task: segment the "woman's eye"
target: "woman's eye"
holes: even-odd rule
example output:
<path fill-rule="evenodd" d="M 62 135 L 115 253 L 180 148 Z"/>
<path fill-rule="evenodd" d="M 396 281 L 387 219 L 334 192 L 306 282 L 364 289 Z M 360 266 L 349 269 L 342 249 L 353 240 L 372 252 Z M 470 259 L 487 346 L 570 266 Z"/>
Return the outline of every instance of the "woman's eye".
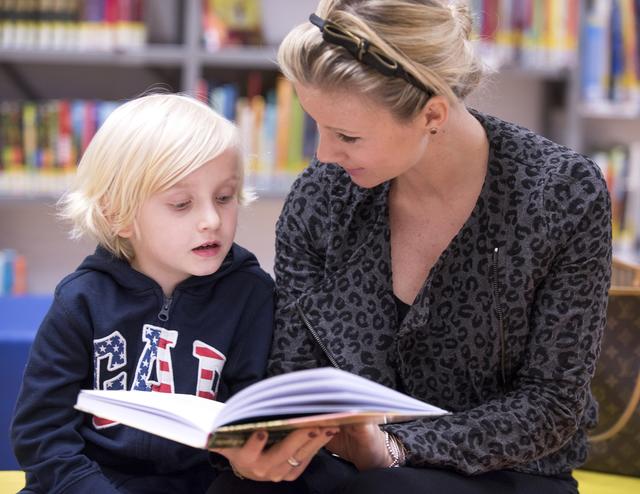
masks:
<path fill-rule="evenodd" d="M 232 200 L 234 196 L 230 195 L 224 195 L 222 196 L 217 196 L 216 199 L 217 202 L 223 204 L 225 204 Z"/>
<path fill-rule="evenodd" d="M 353 143 L 355 142 L 360 138 L 356 137 L 349 136 L 342 134 L 338 133 L 337 135 L 338 139 L 346 143 Z"/>

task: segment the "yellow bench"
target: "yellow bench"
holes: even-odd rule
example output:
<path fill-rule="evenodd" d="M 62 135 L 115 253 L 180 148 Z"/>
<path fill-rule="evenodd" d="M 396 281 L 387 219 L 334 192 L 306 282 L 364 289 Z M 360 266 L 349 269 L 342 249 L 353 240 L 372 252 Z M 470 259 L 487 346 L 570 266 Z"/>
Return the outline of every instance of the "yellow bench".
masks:
<path fill-rule="evenodd" d="M 640 478 L 634 477 L 615 475 L 583 470 L 578 470 L 573 473 L 579 484 L 579 490 L 580 494 L 636 494 L 640 493 Z"/>
<path fill-rule="evenodd" d="M 620 476 L 587 471 L 575 471 L 574 474 L 579 483 L 579 490 L 580 494 L 636 494 L 640 493 L 640 478 Z M 0 494 L 14 494 L 20 490 L 24 485 L 24 476 L 23 472 L 17 471 L 2 471 L 0 474 Z"/>

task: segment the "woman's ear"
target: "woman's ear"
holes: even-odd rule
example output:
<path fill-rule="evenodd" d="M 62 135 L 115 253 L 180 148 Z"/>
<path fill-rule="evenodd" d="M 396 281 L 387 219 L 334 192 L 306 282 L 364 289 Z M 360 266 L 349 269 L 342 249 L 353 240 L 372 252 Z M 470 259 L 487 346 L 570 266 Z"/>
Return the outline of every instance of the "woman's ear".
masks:
<path fill-rule="evenodd" d="M 421 113 L 422 118 L 425 129 L 430 135 L 434 135 L 441 131 L 448 118 L 450 107 L 448 100 L 443 96 L 438 95 L 430 98 Z"/>

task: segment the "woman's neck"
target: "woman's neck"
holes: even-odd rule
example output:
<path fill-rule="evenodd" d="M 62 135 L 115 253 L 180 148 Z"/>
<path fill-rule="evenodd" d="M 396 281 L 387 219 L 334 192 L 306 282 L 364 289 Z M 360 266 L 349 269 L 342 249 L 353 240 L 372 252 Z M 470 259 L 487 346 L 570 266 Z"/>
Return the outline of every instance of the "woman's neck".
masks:
<path fill-rule="evenodd" d="M 401 197 L 414 203 L 425 198 L 440 199 L 446 202 L 455 202 L 458 197 L 465 198 L 472 191 L 479 189 L 484 181 L 487 169 L 489 148 L 487 136 L 481 124 L 466 108 L 463 104 L 452 105 L 447 121 L 430 140 L 427 150 L 422 160 L 411 169 L 394 180 L 393 187 L 396 197 Z"/>

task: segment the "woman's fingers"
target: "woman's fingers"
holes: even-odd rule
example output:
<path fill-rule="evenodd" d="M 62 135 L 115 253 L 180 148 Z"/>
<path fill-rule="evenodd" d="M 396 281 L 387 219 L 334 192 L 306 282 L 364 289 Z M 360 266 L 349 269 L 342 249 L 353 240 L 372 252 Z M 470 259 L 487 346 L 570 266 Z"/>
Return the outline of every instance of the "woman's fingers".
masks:
<path fill-rule="evenodd" d="M 309 440 L 301 446 L 294 452 L 286 458 L 284 466 L 286 471 L 282 480 L 292 481 L 298 478 L 306 468 L 318 451 L 334 437 L 340 430 L 336 428 L 334 429 L 320 429 L 310 430 L 308 433 Z"/>
<path fill-rule="evenodd" d="M 242 447 L 228 448 L 215 448 L 210 450 L 226 457 L 233 466 L 235 471 L 240 474 L 249 478 L 253 478 L 246 469 L 246 465 L 251 465 L 260 459 L 262 455 L 268 439 L 268 433 L 264 431 L 254 431 L 250 436 Z"/>
<path fill-rule="evenodd" d="M 294 480 L 301 474 L 317 452 L 339 432 L 339 428 L 311 429 L 301 429 L 293 431 L 282 440 L 265 449 L 268 435 L 265 431 L 258 431 L 252 434 L 242 448 L 233 448 L 213 449 L 212 451 L 221 454 L 227 458 L 233 466 L 236 472 L 247 478 L 255 480 L 278 482 L 284 480 Z"/>

